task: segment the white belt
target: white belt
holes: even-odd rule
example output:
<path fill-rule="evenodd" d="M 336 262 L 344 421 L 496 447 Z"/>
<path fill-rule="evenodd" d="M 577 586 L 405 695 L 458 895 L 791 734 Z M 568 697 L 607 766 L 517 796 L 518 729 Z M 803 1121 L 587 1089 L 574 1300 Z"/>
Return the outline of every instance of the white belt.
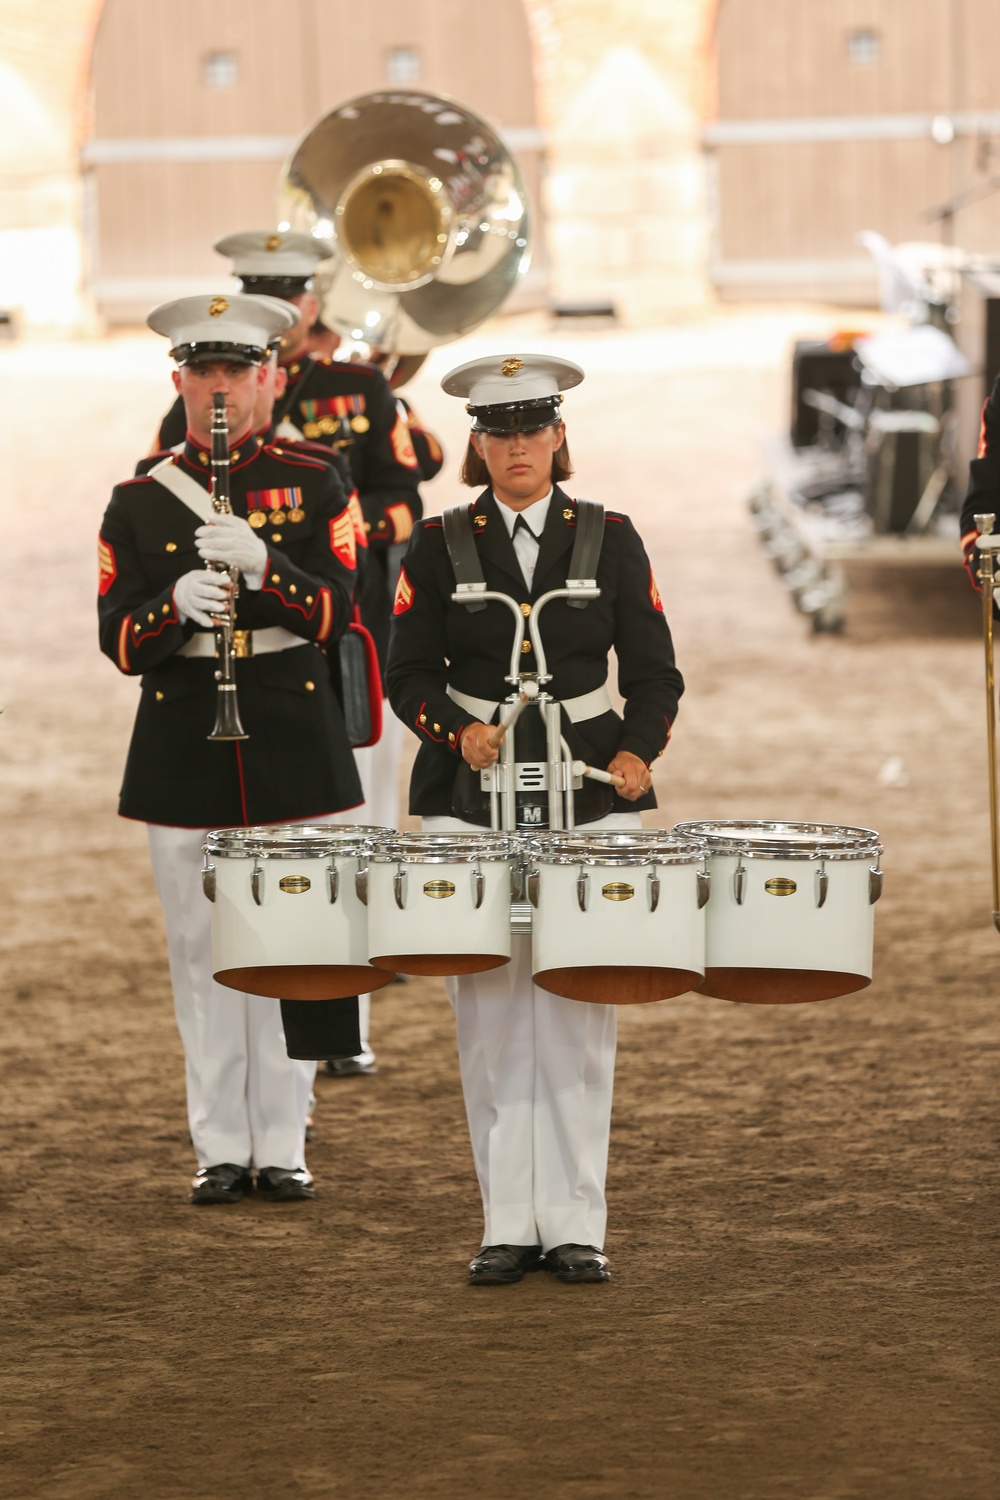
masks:
<path fill-rule="evenodd" d="M 561 701 L 561 707 L 573 723 L 589 720 L 611 710 L 613 705 L 607 685 L 603 684 L 598 688 L 581 696 Z M 498 702 L 467 695 L 448 685 L 446 689 L 448 696 L 460 706 L 474 714 L 484 723 L 488 723 L 499 706 Z"/>
<path fill-rule="evenodd" d="M 282 651 L 292 648 L 309 644 L 307 640 L 281 627 L 268 627 L 255 630 L 235 630 L 234 635 L 234 657 L 241 658 Z M 215 631 L 199 631 L 177 650 L 176 654 L 185 657 L 214 658 L 216 654 Z"/>

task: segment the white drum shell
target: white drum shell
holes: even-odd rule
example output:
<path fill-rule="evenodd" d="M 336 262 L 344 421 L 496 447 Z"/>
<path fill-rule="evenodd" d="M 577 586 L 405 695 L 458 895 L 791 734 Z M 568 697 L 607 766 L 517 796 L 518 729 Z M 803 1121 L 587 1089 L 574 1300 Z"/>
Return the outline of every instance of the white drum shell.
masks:
<path fill-rule="evenodd" d="M 616 863 L 584 865 L 588 880 L 587 911 L 581 910 L 578 895 L 579 865 L 534 861 L 538 873 L 537 905 L 532 914 L 532 969 L 542 988 L 546 972 L 614 967 L 678 971 L 676 986 L 668 985 L 662 995 L 633 996 L 609 983 L 608 992 L 600 997 L 606 1003 L 624 1003 L 637 998 L 666 998 L 695 986 L 705 971 L 705 911 L 699 909 L 697 876 L 702 860 L 689 863 L 660 864 L 655 870 L 661 886 L 655 912 L 651 908 L 650 879 L 653 866 Z M 631 886 L 634 893 L 629 899 L 610 899 L 602 894 L 603 887 Z M 581 976 L 582 988 L 587 989 L 586 976 Z M 581 994 L 570 998 L 592 998 Z"/>
<path fill-rule="evenodd" d="M 358 982 L 366 970 L 370 975 L 367 988 L 378 988 L 392 977 L 369 969 L 367 941 L 367 913 L 354 888 L 358 856 L 343 854 L 311 858 L 271 856 L 260 860 L 259 906 L 252 890 L 253 853 L 241 857 L 215 857 L 215 897 L 212 907 L 212 939 L 213 971 L 226 984 L 226 971 L 253 969 L 345 969 L 345 983 L 328 988 L 322 998 L 353 994 L 366 987 Z M 285 998 L 314 998 L 289 992 L 289 984 L 275 986 L 264 975 L 253 993 L 278 994 Z M 282 879 L 308 879 L 309 888 L 296 894 L 280 888 Z M 337 901 L 329 901 L 328 872 L 332 864 L 338 875 Z"/>
<path fill-rule="evenodd" d="M 397 961 L 399 970 L 422 975 L 443 975 L 483 971 L 509 962 L 511 955 L 510 919 L 512 859 L 439 859 L 423 861 L 413 858 L 402 861 L 372 861 L 368 873 L 368 954 L 374 964 L 381 958 Z M 396 899 L 396 875 L 402 869 L 405 885 L 401 908 Z M 476 869 L 482 874 L 482 901 L 476 906 Z"/>
<path fill-rule="evenodd" d="M 827 856 L 822 866 L 828 882 L 824 905 L 818 905 L 821 861 L 767 857 L 743 857 L 743 904 L 736 899 L 736 875 L 740 860 L 736 854 L 708 853 L 707 862 L 711 877 L 711 895 L 706 911 L 706 969 L 710 972 L 705 991 L 712 994 L 711 971 L 749 969 L 824 971 L 871 980 L 873 962 L 874 910 L 869 891 L 870 872 L 876 858 L 843 859 Z M 768 882 L 790 882 L 795 888 L 788 894 L 772 894 Z M 782 1000 L 780 976 L 775 976 L 775 1000 Z"/>

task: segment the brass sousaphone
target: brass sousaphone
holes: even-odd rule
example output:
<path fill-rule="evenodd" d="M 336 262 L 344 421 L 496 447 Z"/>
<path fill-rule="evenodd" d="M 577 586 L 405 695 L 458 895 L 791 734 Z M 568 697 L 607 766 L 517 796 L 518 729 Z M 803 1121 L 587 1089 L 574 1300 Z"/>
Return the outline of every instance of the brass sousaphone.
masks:
<path fill-rule="evenodd" d="M 529 210 L 526 190 L 516 162 L 493 129 L 465 107 L 448 98 L 405 89 L 377 91 L 351 100 L 331 111 L 300 140 L 284 170 L 279 188 L 278 217 L 291 228 L 334 240 L 338 253 L 315 278 L 323 322 L 346 339 L 360 340 L 386 355 L 420 356 L 471 331 L 500 306 L 529 264 Z"/>

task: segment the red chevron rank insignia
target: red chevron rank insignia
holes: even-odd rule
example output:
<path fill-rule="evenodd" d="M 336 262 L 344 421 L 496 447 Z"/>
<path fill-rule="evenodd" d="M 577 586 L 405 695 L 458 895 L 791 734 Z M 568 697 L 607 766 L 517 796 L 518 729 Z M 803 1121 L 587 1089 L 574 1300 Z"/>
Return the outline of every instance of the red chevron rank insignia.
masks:
<path fill-rule="evenodd" d="M 99 535 L 98 544 L 99 590 L 100 597 L 106 595 L 117 577 L 116 559 L 112 547 L 103 537 Z"/>
<path fill-rule="evenodd" d="M 651 567 L 650 568 L 650 583 L 649 592 L 651 601 L 655 609 L 661 613 L 664 613 L 662 600 Z"/>
<path fill-rule="evenodd" d="M 349 509 L 345 509 L 337 517 L 330 521 L 330 546 L 333 553 L 344 566 L 352 570 L 356 568 L 356 543 L 354 525 Z"/>
<path fill-rule="evenodd" d="M 419 466 L 413 446 L 408 425 L 402 416 L 398 416 L 390 434 L 393 451 L 397 462 L 406 467 L 415 469 Z"/>
<path fill-rule="evenodd" d="M 414 592 L 413 587 L 406 574 L 405 569 L 401 568 L 395 592 L 393 613 L 398 616 L 411 608 L 414 601 Z"/>

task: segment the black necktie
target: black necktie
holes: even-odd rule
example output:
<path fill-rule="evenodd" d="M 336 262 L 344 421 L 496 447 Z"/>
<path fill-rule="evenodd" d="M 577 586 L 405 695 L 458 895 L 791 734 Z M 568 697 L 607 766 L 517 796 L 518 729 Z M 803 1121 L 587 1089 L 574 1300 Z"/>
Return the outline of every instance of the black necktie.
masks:
<path fill-rule="evenodd" d="M 512 537 L 516 537 L 521 530 L 526 531 L 531 539 L 537 541 L 535 534 L 527 522 L 522 514 L 518 514 L 516 518 L 513 530 Z"/>

